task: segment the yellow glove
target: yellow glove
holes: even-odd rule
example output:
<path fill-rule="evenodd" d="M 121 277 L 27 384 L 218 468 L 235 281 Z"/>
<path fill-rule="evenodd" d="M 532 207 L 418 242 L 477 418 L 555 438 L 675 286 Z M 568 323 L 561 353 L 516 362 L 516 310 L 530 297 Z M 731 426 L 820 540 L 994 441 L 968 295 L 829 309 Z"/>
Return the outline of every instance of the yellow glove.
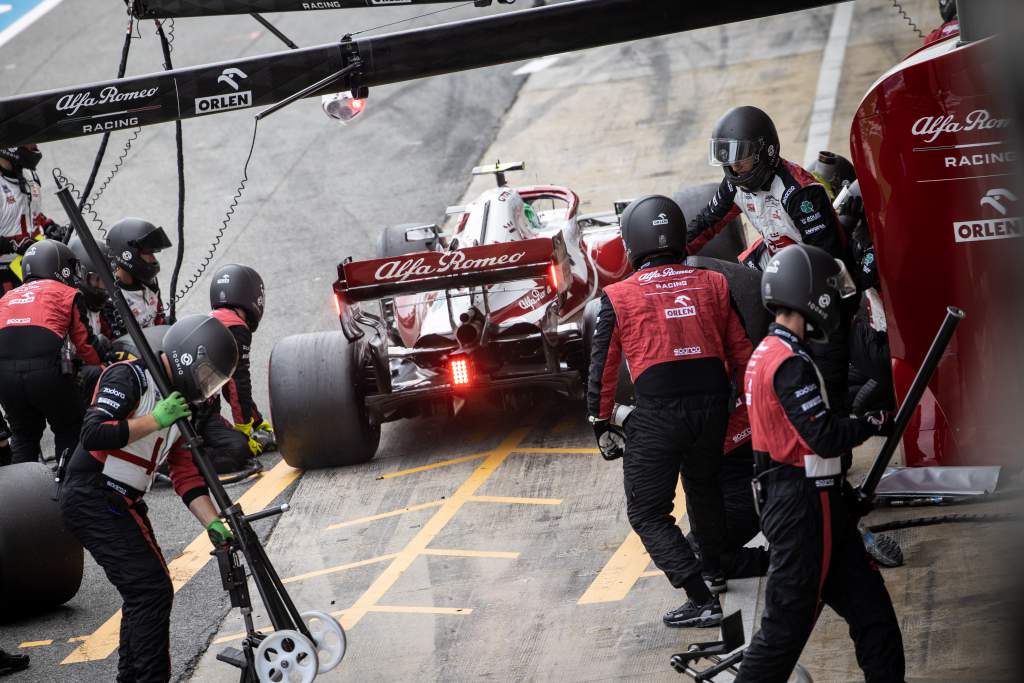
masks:
<path fill-rule="evenodd" d="M 235 423 L 234 425 L 235 429 L 241 432 L 247 436 L 251 437 L 253 431 L 254 425 L 254 418 L 246 423 Z"/>

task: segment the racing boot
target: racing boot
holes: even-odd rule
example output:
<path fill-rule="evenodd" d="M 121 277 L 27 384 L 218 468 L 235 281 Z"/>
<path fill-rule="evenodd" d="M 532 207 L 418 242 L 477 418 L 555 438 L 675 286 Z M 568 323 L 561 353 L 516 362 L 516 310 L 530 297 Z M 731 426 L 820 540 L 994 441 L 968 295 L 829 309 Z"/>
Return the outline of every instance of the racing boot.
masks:
<path fill-rule="evenodd" d="M 690 600 L 679 607 L 666 613 L 663 617 L 664 625 L 675 628 L 705 628 L 716 627 L 721 623 L 723 616 L 722 608 L 717 596 L 713 596 L 707 603 L 699 605 Z"/>
<path fill-rule="evenodd" d="M 4 676 L 19 671 L 26 669 L 29 665 L 29 656 L 24 654 L 10 654 L 0 648 L 0 676 Z"/>

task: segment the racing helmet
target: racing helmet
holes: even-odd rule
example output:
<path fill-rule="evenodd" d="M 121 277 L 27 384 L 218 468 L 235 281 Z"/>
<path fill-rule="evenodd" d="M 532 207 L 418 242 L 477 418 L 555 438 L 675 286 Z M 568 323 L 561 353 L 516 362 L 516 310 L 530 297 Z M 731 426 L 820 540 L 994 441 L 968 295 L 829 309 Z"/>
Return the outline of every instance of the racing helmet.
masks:
<path fill-rule="evenodd" d="M 638 269 L 644 259 L 655 253 L 666 252 L 683 258 L 687 255 L 686 242 L 686 223 L 682 210 L 676 202 L 669 198 L 661 195 L 648 195 L 632 201 L 623 212 L 620 222 L 620 231 L 626 250 L 627 257 L 634 269 Z"/>
<path fill-rule="evenodd" d="M 756 191 L 765 185 L 772 176 L 780 161 L 780 148 L 778 135 L 772 119 L 761 109 L 751 106 L 740 106 L 729 110 L 716 123 L 709 141 L 709 163 L 714 166 L 721 166 L 727 179 L 734 185 L 749 191 Z M 755 163 L 747 173 L 738 174 L 733 171 L 732 165 L 750 159 Z"/>
<path fill-rule="evenodd" d="M 0 147 L 0 158 L 4 159 L 11 163 L 15 172 L 19 173 L 24 169 L 34 171 L 42 157 L 42 153 L 38 150 L 38 146 L 33 144 L 14 147 Z"/>
<path fill-rule="evenodd" d="M 844 186 L 853 184 L 856 179 L 856 173 L 852 163 L 841 155 L 828 151 L 819 151 L 818 158 L 806 169 L 825 185 L 831 198 L 834 199 L 842 190 Z"/>
<path fill-rule="evenodd" d="M 30 245 L 22 259 L 22 266 L 23 278 L 25 282 L 35 279 L 43 279 L 56 280 L 72 287 L 77 287 L 80 281 L 81 267 L 78 259 L 68 246 L 57 240 L 40 240 Z"/>
<path fill-rule="evenodd" d="M 116 222 L 107 233 L 106 245 L 114 262 L 138 280 L 149 283 L 155 279 L 161 267 L 158 262 L 150 263 L 142 258 L 142 252 L 153 253 L 170 247 L 171 243 L 162 228 L 142 219 L 129 217 Z"/>
<path fill-rule="evenodd" d="M 940 13 L 944 22 L 949 22 L 958 17 L 957 4 L 956 0 L 939 0 L 938 3 Z"/>
<path fill-rule="evenodd" d="M 82 293 L 84 302 L 91 311 L 100 311 L 108 299 L 106 290 L 99 278 L 99 268 L 87 252 L 81 239 L 76 235 L 69 241 L 68 246 L 81 265 L 80 275 L 81 279 L 77 287 Z M 104 245 L 96 243 L 100 250 L 109 260 L 109 255 Z"/>
<path fill-rule="evenodd" d="M 234 373 L 238 359 L 238 349 L 233 335 L 223 324 L 208 315 L 192 314 L 181 318 L 167 330 L 162 341 L 162 349 L 168 360 L 171 372 L 171 381 L 174 388 L 182 393 L 190 403 L 199 404 L 216 394 Z"/>
<path fill-rule="evenodd" d="M 210 304 L 212 309 L 237 307 L 245 311 L 247 323 L 251 331 L 256 331 L 264 312 L 265 298 L 265 288 L 261 277 L 252 267 L 236 264 L 228 264 L 218 269 L 214 274 L 210 289 Z"/>
<path fill-rule="evenodd" d="M 841 263 L 824 250 L 810 245 L 797 244 L 786 247 L 775 254 L 766 265 L 761 280 L 761 298 L 766 308 L 774 314 L 780 307 L 800 313 L 807 323 L 807 338 L 816 341 L 825 341 L 839 329 L 841 315 L 840 300 L 855 293 L 856 289 Z"/>

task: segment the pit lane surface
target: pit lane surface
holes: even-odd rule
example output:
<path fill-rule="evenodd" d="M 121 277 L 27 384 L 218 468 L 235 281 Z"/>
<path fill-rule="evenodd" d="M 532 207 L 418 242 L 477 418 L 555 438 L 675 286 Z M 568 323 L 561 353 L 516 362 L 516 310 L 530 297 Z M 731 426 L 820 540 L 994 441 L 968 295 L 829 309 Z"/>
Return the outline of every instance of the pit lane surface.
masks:
<path fill-rule="evenodd" d="M 549 400 L 518 416 L 474 405 L 453 421 L 401 422 L 386 426 L 377 459 L 361 467 L 305 473 L 296 486 L 283 468 L 271 488 L 294 505 L 269 536 L 269 552 L 300 608 L 335 612 L 350 631 L 350 653 L 328 680 L 516 680 L 675 679 L 666 658 L 682 647 L 684 634 L 661 627 L 660 613 L 681 599 L 649 566 L 624 520 L 620 469 L 595 457 L 579 404 Z M 443 208 L 491 184 L 490 178 L 469 182 L 469 167 L 495 158 L 528 162 L 520 181 L 565 183 L 580 192 L 586 210 L 607 210 L 613 200 L 719 178 L 705 163 L 705 138 L 719 112 L 742 101 L 755 101 L 776 116 L 786 156 L 802 159 L 826 40 L 835 9 L 826 9 L 502 67 L 380 88 L 372 93 L 366 119 L 344 129 L 324 119 L 315 101 L 300 102 L 262 123 L 249 172 L 251 181 L 212 265 L 235 261 L 254 265 L 267 281 L 268 313 L 255 340 L 254 368 L 264 368 L 274 339 L 296 332 L 336 328 L 328 287 L 342 256 L 370 256 L 380 227 L 392 223 L 441 220 Z M 3 92 L 24 92 L 108 77 L 114 71 L 124 23 L 121 7 L 97 1 L 61 5 L 1 50 Z M 91 563 L 81 593 L 61 613 L 3 627 L 2 645 L 53 642 L 28 648 L 34 663 L 24 680 L 111 680 L 115 669 L 106 622 L 120 604 L 116 594 Z M 188 182 L 186 276 L 205 251 L 239 178 L 251 135 L 251 112 L 237 112 L 184 123 Z M 228 607 L 212 567 L 206 566 L 178 592 L 172 624 L 174 675 L 205 681 L 225 680 L 235 673 L 212 657 L 240 631 L 236 613 L 219 623 Z M 123 214 L 145 215 L 173 231 L 175 211 L 173 127 L 145 129 L 97 207 L 108 225 Z M 833 149 L 845 153 L 849 116 L 872 79 L 917 42 L 881 0 L 856 4 L 831 137 Z M 279 49 L 277 42 L 252 21 L 237 17 L 177 21 L 174 64 L 188 65 Z M 295 41 L 305 46 L 416 13 L 409 8 L 270 17 Z M 173 495 L 158 491 L 150 500 L 157 535 L 171 558 L 196 537 L 197 527 Z M 54 163 L 83 186 L 98 137 L 44 145 L 44 170 Z M 149 22 L 132 48 L 129 74 L 160 69 L 159 50 Z M 925 26 L 936 22 L 935 8 L 922 0 L 904 5 Z M 202 279 L 181 312 L 201 311 L 208 282 Z M 101 180 L 130 133 L 113 135 Z M 429 18 L 433 22 L 477 14 L 469 7 Z M 735 604 L 756 597 L 757 585 L 735 591 Z M 265 375 L 255 377 L 265 407 Z M 169 286 L 169 255 L 160 281 Z"/>

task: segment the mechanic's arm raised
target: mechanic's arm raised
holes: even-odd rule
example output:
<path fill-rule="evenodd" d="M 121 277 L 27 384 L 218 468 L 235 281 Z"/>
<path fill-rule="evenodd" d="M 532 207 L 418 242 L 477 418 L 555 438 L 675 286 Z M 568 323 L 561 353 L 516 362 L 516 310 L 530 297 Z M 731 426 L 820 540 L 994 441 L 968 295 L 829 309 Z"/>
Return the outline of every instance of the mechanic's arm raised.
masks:
<path fill-rule="evenodd" d="M 689 254 L 696 254 L 730 222 L 740 213 L 740 209 L 735 205 L 736 188 L 724 178 L 715 195 L 701 213 L 691 219 L 688 226 L 686 241 Z"/>

